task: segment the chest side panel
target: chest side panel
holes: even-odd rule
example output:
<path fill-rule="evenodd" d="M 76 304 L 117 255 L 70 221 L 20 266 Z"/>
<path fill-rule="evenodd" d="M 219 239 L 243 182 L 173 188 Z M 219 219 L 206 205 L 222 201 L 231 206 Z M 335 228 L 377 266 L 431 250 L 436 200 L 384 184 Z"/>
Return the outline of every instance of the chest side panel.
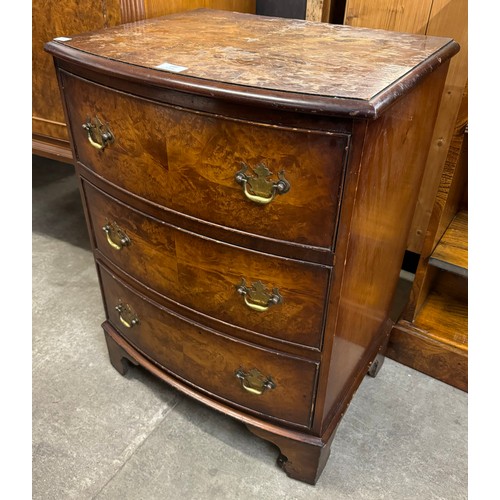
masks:
<path fill-rule="evenodd" d="M 369 124 L 364 137 L 364 145 L 348 237 L 342 283 L 337 283 L 340 297 L 337 314 L 330 315 L 327 329 L 334 334 L 331 340 L 331 361 L 323 365 L 325 377 L 325 418 L 330 411 L 336 411 L 366 372 L 365 368 L 390 332 L 392 320 L 389 315 L 406 247 L 406 240 L 425 165 L 432 129 L 421 124 L 434 122 L 447 69 L 445 64 L 410 93 L 407 97 L 393 106 L 379 119 Z"/>

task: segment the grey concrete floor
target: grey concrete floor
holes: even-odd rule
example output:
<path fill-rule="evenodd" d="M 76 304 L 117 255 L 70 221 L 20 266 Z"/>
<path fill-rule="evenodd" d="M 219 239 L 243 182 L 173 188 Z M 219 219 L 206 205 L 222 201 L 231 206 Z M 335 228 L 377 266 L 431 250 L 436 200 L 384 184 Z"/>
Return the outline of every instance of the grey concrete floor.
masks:
<path fill-rule="evenodd" d="M 110 366 L 101 327 L 104 314 L 73 167 L 33 156 L 33 250 L 32 459 L 33 499 L 190 500 L 368 499 L 413 500 L 441 499 L 458 500 L 467 498 L 467 394 L 387 359 L 377 379 L 365 378 L 337 431 L 330 458 L 318 483 L 314 487 L 289 479 L 276 465 L 277 449 L 252 435 L 239 423 L 180 394 L 139 368 L 133 367 L 124 378 Z"/>

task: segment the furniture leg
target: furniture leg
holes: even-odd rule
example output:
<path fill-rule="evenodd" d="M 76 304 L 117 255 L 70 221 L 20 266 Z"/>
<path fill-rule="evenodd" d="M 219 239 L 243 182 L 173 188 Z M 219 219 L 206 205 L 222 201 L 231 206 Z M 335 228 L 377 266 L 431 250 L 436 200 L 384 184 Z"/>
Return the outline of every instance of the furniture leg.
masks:
<path fill-rule="evenodd" d="M 138 363 L 130 357 L 124 349 L 116 343 L 116 341 L 110 336 L 106 330 L 104 330 L 105 337 L 109 355 L 110 361 L 112 365 L 121 375 L 125 375 L 128 371 L 129 365 L 131 363 L 138 366 Z"/>
<path fill-rule="evenodd" d="M 367 373 L 370 377 L 375 378 L 378 374 L 383 364 L 385 359 L 385 355 L 380 353 L 379 352 L 370 366 Z"/>
<path fill-rule="evenodd" d="M 279 449 L 279 455 L 277 459 L 277 463 L 285 472 L 289 477 L 314 485 L 317 481 L 323 470 L 330 454 L 331 443 L 335 434 L 334 432 L 326 444 L 318 437 L 311 437 L 306 441 L 302 441 L 278 435 L 257 427 L 247 425 L 247 428 L 255 435 L 276 445 Z"/>
<path fill-rule="evenodd" d="M 367 374 L 374 379 L 377 376 L 385 360 L 385 356 L 387 349 L 390 333 L 393 325 L 392 321 L 388 323 L 387 322 L 387 326 L 385 330 L 385 338 L 383 343 L 380 349 L 375 358 L 369 367 Z"/>

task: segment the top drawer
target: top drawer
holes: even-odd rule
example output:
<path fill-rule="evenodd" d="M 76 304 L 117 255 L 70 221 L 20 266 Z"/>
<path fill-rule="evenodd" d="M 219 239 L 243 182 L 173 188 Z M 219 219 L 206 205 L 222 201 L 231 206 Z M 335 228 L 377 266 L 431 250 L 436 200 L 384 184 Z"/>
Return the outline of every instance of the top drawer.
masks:
<path fill-rule="evenodd" d="M 315 130 L 301 130 L 245 121 L 174 107 L 140 98 L 101 86 L 61 71 L 70 124 L 78 160 L 118 187 L 173 211 L 225 227 L 277 240 L 327 249 L 333 248 L 349 135 Z M 94 128 L 89 132 L 83 126 L 87 123 L 96 124 L 96 117 L 110 129 L 114 139 L 103 149 L 99 149 L 99 136 Z"/>

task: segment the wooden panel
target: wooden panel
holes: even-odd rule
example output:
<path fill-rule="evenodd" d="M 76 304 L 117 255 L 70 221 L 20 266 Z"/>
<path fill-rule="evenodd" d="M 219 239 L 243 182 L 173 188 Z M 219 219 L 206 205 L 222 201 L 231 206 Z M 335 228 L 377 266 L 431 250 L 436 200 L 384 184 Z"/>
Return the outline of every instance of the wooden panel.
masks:
<path fill-rule="evenodd" d="M 255 13 L 255 0 L 171 0 L 167 1 L 163 0 L 142 0 L 145 7 L 146 18 L 150 18 L 162 16 L 179 12 L 201 8 L 217 9 L 250 13 Z"/>
<path fill-rule="evenodd" d="M 317 369 L 317 363 L 289 356 L 228 338 L 207 329 L 196 323 L 192 323 L 138 294 L 100 266 L 100 273 L 108 319 L 115 328 L 136 347 L 170 372 L 201 389 L 254 412 L 264 412 L 264 417 L 269 416 L 306 427 L 310 425 Z M 245 391 L 235 374 L 238 369 L 248 372 L 255 368 L 265 377 L 271 377 L 276 387 L 259 395 Z M 115 306 L 121 303 L 131 307 L 140 322 L 130 328 L 123 325 Z"/>
<path fill-rule="evenodd" d="M 419 254 L 422 250 L 427 229 L 430 219 L 436 194 L 451 143 L 457 126 L 462 128 L 464 119 L 459 113 L 468 76 L 468 0 L 434 0 L 426 34 L 437 36 L 451 36 L 462 46 L 460 52 L 453 58 L 445 86 L 429 152 L 424 179 L 419 195 L 408 243 L 408 249 Z"/>
<path fill-rule="evenodd" d="M 448 152 L 435 201 L 435 207 L 429 223 L 427 237 L 433 239 L 433 248 L 460 209 L 467 209 L 467 204 L 463 202 L 464 198 L 467 194 L 468 159 L 467 138 L 465 131 L 468 122 L 467 111 L 467 87 L 466 87 L 456 124 L 455 129 Z M 439 218 L 435 218 L 438 214 Z"/>
<path fill-rule="evenodd" d="M 345 12 L 345 24 L 353 26 L 373 28 L 404 32 L 425 34 L 433 1 L 434 0 L 421 0 L 417 1 L 411 0 L 347 0 Z"/>
<path fill-rule="evenodd" d="M 466 278 L 445 271 L 429 268 L 435 271 L 432 286 L 420 310 L 412 322 L 403 319 L 398 322 L 391 334 L 387 355 L 395 360 L 449 384 L 466 391 L 468 378 L 468 283 Z"/>
<path fill-rule="evenodd" d="M 466 134 L 464 132 L 465 123 L 457 127 L 456 132 L 452 139 L 436 196 L 434 202 L 432 214 L 427 228 L 426 237 L 421 251 L 421 255 L 414 279 L 410 300 L 404 313 L 404 320 L 413 321 L 418 313 L 432 287 L 435 276 L 435 268 L 429 265 L 429 258 L 439 240 L 461 206 L 467 177 L 468 165 Z M 465 116 L 462 110 L 459 117 Z M 465 93 L 463 101 L 467 102 Z"/>
<path fill-rule="evenodd" d="M 348 0 L 346 6 L 345 23 L 350 25 L 440 36 L 453 37 L 461 46 L 461 51 L 452 61 L 434 131 L 422 185 L 417 202 L 407 247 L 412 252 L 421 253 L 442 171 L 453 134 L 458 111 L 463 91 L 467 81 L 468 33 L 467 0 L 424 0 L 419 2 L 396 0 Z"/>
<path fill-rule="evenodd" d="M 226 119 L 218 116 L 158 105 L 145 100 L 118 93 L 65 74 L 63 78 L 70 121 L 73 127 L 77 159 L 117 186 L 169 209 L 209 222 L 274 239 L 330 249 L 333 244 L 348 135 L 277 127 Z M 289 191 L 265 205 L 249 201 L 235 178 L 243 163 L 249 166 L 248 175 L 262 162 L 273 174 L 273 182 L 278 180 L 277 174 L 282 170 L 291 187 Z M 102 152 L 91 146 L 82 127 L 89 115 L 97 114 L 109 124 L 115 136 L 115 142 Z"/>
<path fill-rule="evenodd" d="M 427 337 L 435 340 L 442 344 L 450 345 L 468 352 L 468 310 L 467 303 L 463 301 L 457 300 L 445 293 L 440 293 L 438 289 L 433 289 L 429 295 L 414 323 L 417 328 L 426 332 Z"/>
<path fill-rule="evenodd" d="M 68 138 L 58 85 L 51 56 L 44 51 L 43 47 L 45 43 L 58 36 L 67 36 L 116 24 L 119 22 L 119 0 L 98 1 L 92 0 L 48 0 L 44 1 L 36 0 L 32 4 L 32 111 L 34 119 L 32 125 L 32 132 L 41 136 L 47 136 L 67 140 Z"/>
<path fill-rule="evenodd" d="M 464 391 L 468 391 L 468 352 L 429 338 L 426 332 L 422 332 L 410 322 L 404 320 L 399 322 L 392 331 L 386 355 L 390 358 L 421 372 Z"/>
<path fill-rule="evenodd" d="M 412 289 L 413 298 L 409 305 L 410 310 L 405 312 L 405 317 L 399 320 L 391 333 L 387 355 L 397 361 L 463 390 L 467 391 L 468 369 L 468 280 L 462 276 L 430 266 L 425 261 L 419 264 L 416 277 L 417 282 Z M 415 311 L 415 296 L 421 302 Z"/>
<path fill-rule="evenodd" d="M 461 46 L 461 51 L 451 62 L 430 147 L 421 189 L 418 198 L 407 245 L 408 250 L 421 255 L 409 302 L 402 318 L 392 333 L 388 351 L 388 356 L 434 377 L 466 390 L 467 386 L 467 352 L 450 347 L 446 342 L 432 338 L 432 334 L 412 324 L 422 307 L 445 314 L 447 300 L 444 295 L 438 302 L 434 287 L 438 272 L 436 268 L 428 266 L 430 253 L 453 217 L 463 195 L 467 169 L 463 160 L 462 145 L 464 138 L 463 130 L 467 121 L 467 104 L 468 5 L 466 0 L 439 0 L 416 2 L 389 0 L 347 0 L 346 22 L 353 25 L 423 33 L 429 35 L 453 37 Z M 451 297 L 449 307 L 464 312 L 462 306 L 456 308 L 451 305 L 455 302 Z M 431 300 L 426 303 L 429 292 Z"/>
<path fill-rule="evenodd" d="M 212 9 L 219 9 L 237 12 L 248 13 L 255 13 L 255 0 L 205 0 L 205 3 L 204 7 Z"/>
<path fill-rule="evenodd" d="M 145 4 L 145 0 L 121 0 L 121 23 L 127 23 L 136 21 L 144 19 L 146 17 Z"/>
<path fill-rule="evenodd" d="M 310 21 L 314 21 L 321 22 L 319 21 L 328 22 L 329 20 L 331 8 L 331 0 L 307 0 L 306 11 L 306 19 Z"/>
<path fill-rule="evenodd" d="M 119 24 L 131 22 L 146 18 L 198 7 L 208 7 L 255 13 L 255 0 L 204 0 L 194 1 L 168 0 L 33 0 L 32 5 L 32 131 L 34 135 L 33 153 L 69 162 L 72 157 L 68 140 L 68 136 L 52 59 L 43 49 L 44 44 L 56 37 L 69 36 Z M 59 142 L 54 150 L 54 140 Z"/>
<path fill-rule="evenodd" d="M 432 127 L 414 127 L 415 123 L 433 123 L 437 113 L 440 95 L 446 75 L 447 68 L 442 66 L 404 100 L 391 107 L 382 117 L 369 125 L 365 137 L 354 137 L 353 142 L 364 140 L 363 161 L 360 168 L 358 185 L 350 230 L 349 249 L 356 249 L 346 255 L 338 255 L 338 262 L 345 262 L 342 288 L 337 316 L 329 318 L 327 325 L 336 330 L 330 367 L 328 391 L 325 395 L 325 416 L 337 406 L 351 388 L 350 384 L 364 361 L 365 354 L 373 345 L 387 324 L 406 246 L 407 231 L 413 215 L 413 204 L 419 191 L 414 188 L 419 185 L 423 174 Z M 412 168 L 406 168 L 408 156 L 412 156 Z"/>
<path fill-rule="evenodd" d="M 84 181 L 84 190 L 96 246 L 101 253 L 136 279 L 175 302 L 230 324 L 265 335 L 293 343 L 319 348 L 322 340 L 324 300 L 329 280 L 329 269 L 324 267 L 245 250 L 195 235 L 160 222 L 105 195 Z M 257 281 L 264 283 L 270 295 L 273 288 L 277 288 L 282 298 L 282 303 L 270 306 L 267 311 L 251 310 L 236 289 L 244 277 L 248 286 Z M 110 246 L 103 228 L 108 223 L 116 223 L 130 240 L 130 245 L 118 250 Z M 116 235 L 111 235 L 112 240 L 120 241 Z"/>
<path fill-rule="evenodd" d="M 433 252 L 429 260 L 429 264 L 467 277 L 468 263 L 468 213 L 465 211 L 460 211 L 455 217 L 443 235 L 437 246 Z"/>
<path fill-rule="evenodd" d="M 32 151 L 34 155 L 36 155 L 48 158 L 64 163 L 73 163 L 73 156 L 68 142 L 63 140 L 58 140 L 51 137 L 32 135 Z"/>

